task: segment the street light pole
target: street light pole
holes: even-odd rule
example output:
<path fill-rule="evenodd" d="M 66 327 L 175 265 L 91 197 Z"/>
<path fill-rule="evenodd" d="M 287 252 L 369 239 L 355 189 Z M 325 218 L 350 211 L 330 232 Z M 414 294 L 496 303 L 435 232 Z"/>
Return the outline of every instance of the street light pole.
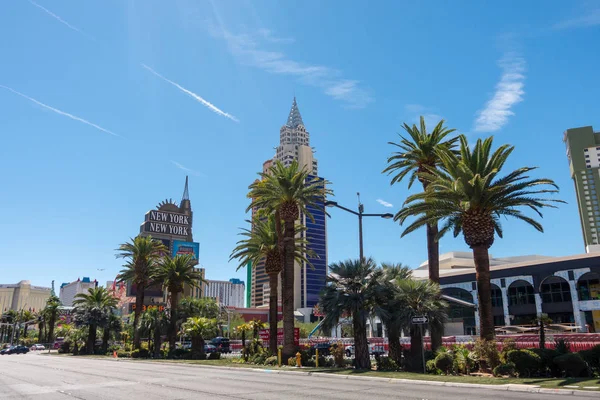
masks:
<path fill-rule="evenodd" d="M 363 236 L 362 221 L 363 217 L 380 217 L 385 219 L 389 219 L 393 218 L 393 214 L 389 213 L 381 214 L 364 214 L 364 206 L 360 200 L 360 193 L 357 192 L 358 202 L 358 212 L 339 205 L 336 201 L 326 201 L 325 204 L 326 207 L 336 207 L 355 215 L 358 217 L 359 227 L 359 255 L 361 262 L 364 258 L 363 243 Z"/>

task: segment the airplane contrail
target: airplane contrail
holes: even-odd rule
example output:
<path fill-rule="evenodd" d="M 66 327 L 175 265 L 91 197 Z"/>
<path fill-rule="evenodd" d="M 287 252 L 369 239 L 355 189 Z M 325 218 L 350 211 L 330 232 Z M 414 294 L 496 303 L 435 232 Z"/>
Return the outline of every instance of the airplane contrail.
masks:
<path fill-rule="evenodd" d="M 0 85 L 0 87 L 10 91 L 40 106 L 59 114 L 93 127 L 101 131 L 109 134 L 115 136 L 119 136 L 119 135 L 111 131 L 93 123 L 84 119 L 60 110 L 45 104 L 39 101 L 24 94 L 4 85 Z"/>
<path fill-rule="evenodd" d="M 158 77 L 169 83 L 190 96 L 201 103 L 212 111 L 220 115 L 230 119 L 236 122 L 240 121 L 234 116 L 220 109 L 200 96 L 186 89 L 180 85 L 174 82 L 163 76 L 145 64 L 140 64 L 146 69 Z"/>
<path fill-rule="evenodd" d="M 84 32 L 78 28 L 70 24 L 59 16 L 53 13 L 49 10 L 37 3 L 32 0 L 28 0 L 31 4 L 39 8 L 45 12 L 49 15 L 68 27 L 69 28 L 79 33 L 89 37 L 90 38 L 94 39 L 93 37 Z"/>

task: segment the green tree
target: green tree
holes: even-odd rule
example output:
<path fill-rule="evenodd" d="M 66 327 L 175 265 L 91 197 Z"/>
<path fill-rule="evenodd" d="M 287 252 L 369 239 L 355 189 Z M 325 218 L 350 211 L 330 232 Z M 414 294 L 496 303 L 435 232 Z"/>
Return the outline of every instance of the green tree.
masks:
<path fill-rule="evenodd" d="M 140 319 L 141 327 L 148 335 L 149 349 L 153 352 L 154 358 L 160 358 L 161 337 L 168 324 L 168 319 L 166 314 L 155 307 L 151 307 L 143 313 Z M 150 344 L 150 338 L 152 338 L 152 347 Z"/>
<path fill-rule="evenodd" d="M 447 138 L 456 129 L 449 129 L 444 126 L 444 120 L 440 121 L 430 133 L 427 132 L 424 116 L 420 116 L 420 128 L 415 125 L 411 127 L 404 122 L 403 129 L 408 133 L 408 137 L 400 136 L 400 143 L 388 142 L 400 150 L 393 153 L 387 160 L 389 166 L 382 172 L 392 175 L 391 185 L 401 182 L 404 178 L 409 177 L 408 187 L 409 189 L 417 178 L 423 187 L 423 191 L 427 189 L 429 182 L 420 175 L 432 169 L 444 169 L 440 154 L 453 152 L 458 137 Z M 433 282 L 439 283 L 439 257 L 438 226 L 437 221 L 431 220 L 426 225 L 429 279 Z M 433 330 L 431 335 L 432 343 L 432 348 L 434 352 L 442 343 L 442 330 Z M 399 214 L 395 215 L 395 220 L 399 220 Z"/>
<path fill-rule="evenodd" d="M 152 284 L 151 277 L 156 264 L 168 251 L 162 242 L 155 240 L 150 236 L 145 237 L 139 236 L 128 242 L 120 245 L 118 249 L 117 258 L 123 258 L 127 260 L 118 276 L 118 282 L 127 282 L 136 286 L 136 307 L 134 311 L 134 347 L 139 350 L 140 344 L 139 320 L 144 304 L 144 291 Z"/>
<path fill-rule="evenodd" d="M 58 316 L 58 311 L 61 304 L 59 298 L 55 295 L 51 295 L 47 301 L 43 313 L 48 324 L 47 331 L 47 341 L 51 347 L 54 340 L 54 331 Z"/>
<path fill-rule="evenodd" d="M 395 283 L 398 289 L 397 299 L 401 312 L 401 326 L 410 327 L 411 347 L 411 368 L 416 371 L 422 371 L 423 367 L 421 363 L 421 350 L 423 346 L 421 331 L 421 326 L 412 324 L 412 318 L 418 316 L 428 316 L 430 326 L 441 327 L 447 319 L 446 311 L 447 307 L 446 302 L 442 300 L 439 285 L 430 281 L 419 281 L 411 279 L 404 279 L 398 278 Z"/>
<path fill-rule="evenodd" d="M 197 357 L 201 359 L 204 358 L 205 353 L 204 348 L 205 342 L 205 338 L 214 335 L 217 330 L 217 321 L 214 319 L 199 317 L 190 317 L 182 326 L 183 330 L 186 334 L 191 336 L 192 346 L 192 355 L 195 359 Z"/>
<path fill-rule="evenodd" d="M 76 295 L 73 302 L 75 321 L 81 324 L 88 326 L 87 351 L 88 354 L 93 354 L 97 335 L 97 328 L 107 326 L 111 312 L 117 305 L 118 301 L 110 292 L 103 287 L 88 288 L 87 293 L 80 293 Z"/>
<path fill-rule="evenodd" d="M 242 346 L 242 350 L 246 348 L 246 333 L 252 330 L 248 323 L 244 323 L 237 326 L 236 325 L 235 331 L 241 335 Z"/>
<path fill-rule="evenodd" d="M 221 310 L 215 299 L 211 298 L 203 298 L 183 297 L 179 303 L 178 310 L 178 315 L 179 321 L 183 322 L 184 321 L 191 317 L 202 317 L 212 319 L 216 319 L 220 318 Z"/>
<path fill-rule="evenodd" d="M 122 330 L 123 326 L 121 318 L 116 314 L 112 308 L 108 315 L 108 322 L 104 325 L 103 329 L 102 348 L 104 354 L 108 351 L 108 343 L 112 333 L 113 337 L 118 336 Z"/>
<path fill-rule="evenodd" d="M 339 323 L 340 319 L 350 315 L 352 319 L 355 354 L 356 369 L 370 369 L 370 360 L 366 328 L 367 318 L 376 308 L 382 272 L 371 258 L 365 259 L 348 260 L 330 265 L 327 280 L 328 284 L 323 290 L 320 301 L 320 307 L 325 315 L 322 329 L 329 331 Z"/>
<path fill-rule="evenodd" d="M 400 334 L 404 323 L 402 306 L 403 305 L 397 285 L 394 283 L 399 279 L 409 279 L 412 275 L 411 270 L 407 267 L 400 264 L 392 264 L 382 263 L 382 272 L 379 283 L 380 287 L 377 298 L 375 312 L 379 317 L 386 329 L 389 342 L 389 356 L 400 365 L 401 361 L 401 355 Z"/>
<path fill-rule="evenodd" d="M 233 258 L 239 260 L 238 270 L 248 264 L 257 265 L 264 261 L 265 271 L 269 276 L 270 295 L 269 300 L 269 331 L 270 335 L 269 344 L 270 351 L 274 353 L 277 348 L 278 295 L 279 274 L 282 270 L 282 263 L 277 232 L 277 224 L 273 213 L 265 218 L 255 218 L 253 222 L 247 221 L 252 224 L 252 229 L 243 229 L 241 235 L 245 237 L 238 242 L 230 257 L 230 262 Z M 311 265 L 305 254 L 315 254 L 307 249 L 307 241 L 298 234 L 295 239 L 295 261 Z M 295 228 L 297 233 L 304 231 L 305 227 L 299 225 Z"/>
<path fill-rule="evenodd" d="M 563 201 L 545 198 L 545 195 L 559 192 L 556 185 L 551 179 L 531 179 L 528 175 L 535 167 L 523 167 L 510 172 L 501 178 L 499 175 L 514 147 L 509 145 L 502 145 L 492 153 L 493 138 L 478 139 L 473 149 L 469 147 L 465 135 L 460 135 L 460 157 L 451 152 L 439 153 L 444 168 L 428 170 L 419 176 L 429 182 L 425 191 L 408 197 L 404 208 L 396 215 L 402 224 L 408 217 L 417 216 L 416 220 L 405 229 L 403 236 L 427 224 L 443 220 L 444 224 L 438 233 L 440 237 L 448 231 L 453 231 L 455 238 L 462 232 L 466 243 L 472 249 L 475 263 L 481 328 L 480 335 L 483 340 L 490 340 L 494 338 L 494 328 L 491 301 L 491 291 L 489 257 L 488 250 L 494 242 L 495 233 L 502 237 L 500 218 L 504 216 L 517 218 L 532 226 L 538 231 L 543 232 L 543 227 L 539 222 L 523 213 L 520 208 L 531 209 L 541 217 L 541 209 L 545 207 L 555 207 L 554 203 Z M 540 186 L 551 186 L 553 189 L 539 189 Z"/>
<path fill-rule="evenodd" d="M 19 322 L 24 325 L 23 326 L 23 339 L 27 338 L 28 325 L 27 322 L 29 322 L 35 319 L 35 315 L 32 311 L 28 310 L 22 310 L 19 314 Z"/>
<path fill-rule="evenodd" d="M 284 329 L 284 335 L 283 354 L 285 358 L 291 357 L 295 352 L 294 335 L 294 268 L 296 251 L 295 247 L 296 239 L 296 222 L 302 214 L 312 221 L 313 217 L 310 208 L 323 209 L 325 198 L 333 192 L 325 186 L 330 182 L 311 177 L 305 168 L 300 169 L 298 164 L 295 160 L 287 167 L 278 160 L 267 172 L 259 174 L 261 179 L 250 185 L 248 196 L 252 200 L 246 211 L 258 208 L 260 216 L 275 214 L 277 238 L 284 238 L 279 243 L 279 250 L 283 265 L 282 276 L 282 298 Z"/>
<path fill-rule="evenodd" d="M 169 293 L 170 299 L 170 314 L 168 335 L 170 350 L 174 350 L 177 336 L 177 314 L 179 303 L 179 294 L 183 292 L 184 285 L 195 287 L 202 283 L 205 283 L 200 272 L 195 267 L 196 261 L 192 255 L 187 254 L 183 255 L 178 255 L 174 257 L 165 257 L 161 259 L 156 268 L 152 277 L 155 282 L 161 282 Z"/>

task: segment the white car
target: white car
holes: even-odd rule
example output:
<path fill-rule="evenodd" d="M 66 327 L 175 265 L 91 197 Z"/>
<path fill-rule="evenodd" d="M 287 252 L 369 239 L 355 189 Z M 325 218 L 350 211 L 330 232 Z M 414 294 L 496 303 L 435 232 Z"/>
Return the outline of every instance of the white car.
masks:
<path fill-rule="evenodd" d="M 36 344 L 32 345 L 30 349 L 31 351 L 40 350 L 45 350 L 45 346 L 41 344 Z"/>
<path fill-rule="evenodd" d="M 385 350 L 383 345 L 369 344 L 369 351 L 370 355 L 383 355 L 385 354 Z M 347 357 L 351 357 L 354 356 L 355 349 L 353 344 L 345 349 L 345 353 Z"/>

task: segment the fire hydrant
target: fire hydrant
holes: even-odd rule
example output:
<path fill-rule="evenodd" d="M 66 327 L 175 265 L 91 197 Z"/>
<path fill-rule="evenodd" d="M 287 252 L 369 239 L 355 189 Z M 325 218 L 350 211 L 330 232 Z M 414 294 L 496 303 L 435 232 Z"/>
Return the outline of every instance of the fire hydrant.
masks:
<path fill-rule="evenodd" d="M 301 353 L 299 352 L 297 352 L 296 357 L 296 367 L 302 367 L 301 358 Z"/>

